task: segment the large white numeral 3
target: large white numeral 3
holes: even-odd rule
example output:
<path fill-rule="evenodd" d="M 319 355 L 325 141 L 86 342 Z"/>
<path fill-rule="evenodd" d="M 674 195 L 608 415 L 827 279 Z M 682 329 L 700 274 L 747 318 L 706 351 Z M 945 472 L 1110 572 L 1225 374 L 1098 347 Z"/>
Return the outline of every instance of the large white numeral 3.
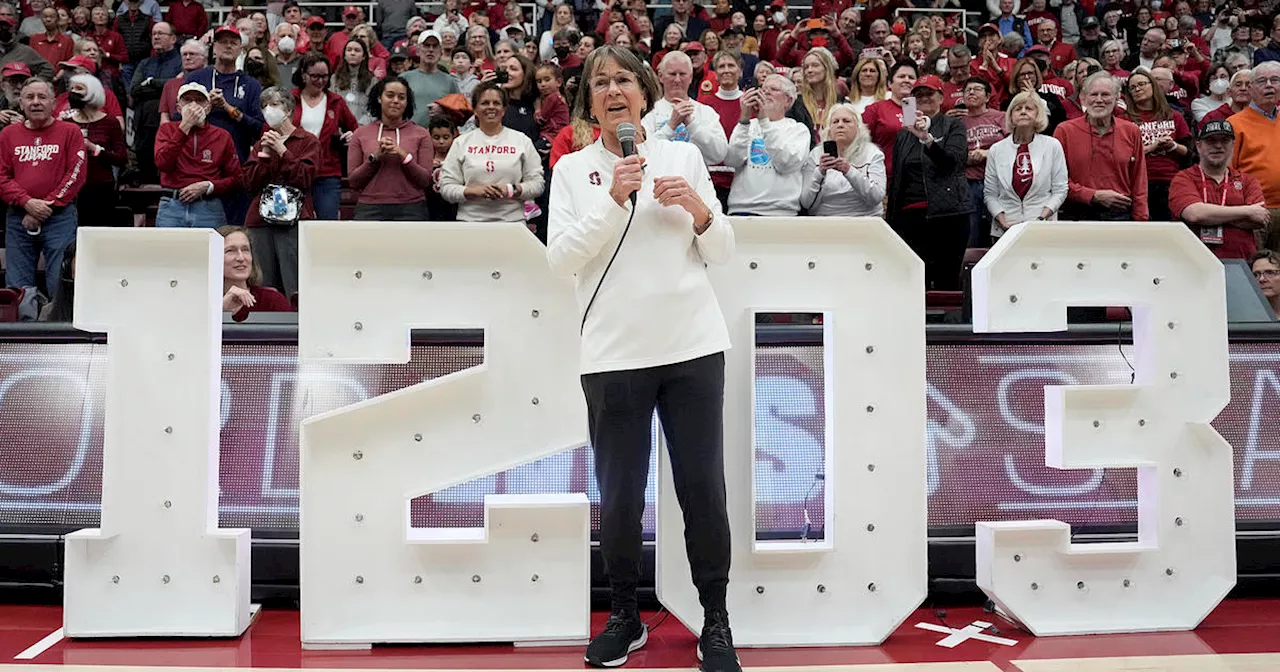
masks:
<path fill-rule="evenodd" d="M 1236 572 L 1231 446 L 1208 424 L 1228 404 L 1230 393 L 1224 274 L 1221 263 L 1181 224 L 1073 224 L 1046 221 L 1012 228 L 974 269 L 974 331 L 999 332 L 1055 331 L 1065 329 L 1066 306 L 1132 306 L 1136 376 L 1133 385 L 1046 386 L 1045 391 L 1046 465 L 1064 469 L 1137 468 L 1139 540 L 1135 543 L 1072 544 L 1067 524 L 1052 520 L 977 524 L 977 584 L 1002 608 L 1037 635 L 1055 635 L 1192 629 L 1222 600 L 1234 584 Z"/>

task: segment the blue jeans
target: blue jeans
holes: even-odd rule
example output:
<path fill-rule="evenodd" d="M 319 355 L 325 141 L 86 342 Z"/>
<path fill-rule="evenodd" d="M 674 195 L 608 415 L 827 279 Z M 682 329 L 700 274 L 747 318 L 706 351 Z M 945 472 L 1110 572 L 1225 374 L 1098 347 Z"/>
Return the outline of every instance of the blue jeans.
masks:
<path fill-rule="evenodd" d="M 7 286 L 19 288 L 34 286 L 39 256 L 43 251 L 46 269 L 45 286 L 49 299 L 55 298 L 61 276 L 61 264 L 65 248 L 76 239 L 77 211 L 74 205 L 69 205 L 45 221 L 38 235 L 29 235 L 21 223 L 26 211 L 15 206 L 11 206 L 6 218 L 5 247 L 5 281 Z"/>
<path fill-rule="evenodd" d="M 202 199 L 191 203 L 186 203 L 171 197 L 163 197 L 160 202 L 155 224 L 157 228 L 217 228 L 226 224 L 226 217 L 222 201 L 217 198 Z"/>
<path fill-rule="evenodd" d="M 316 219 L 326 221 L 336 221 L 340 219 L 341 178 L 337 177 L 326 177 L 313 180 L 312 193 L 313 204 L 316 215 Z"/>

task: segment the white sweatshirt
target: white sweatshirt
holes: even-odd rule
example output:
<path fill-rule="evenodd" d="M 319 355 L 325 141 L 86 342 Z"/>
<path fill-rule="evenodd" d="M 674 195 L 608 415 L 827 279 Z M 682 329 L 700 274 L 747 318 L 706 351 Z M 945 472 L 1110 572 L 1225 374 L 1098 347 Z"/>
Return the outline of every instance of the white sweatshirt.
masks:
<path fill-rule="evenodd" d="M 850 169 L 845 175 L 831 169 L 824 175 L 818 171 L 818 162 L 824 155 L 823 147 L 819 145 L 810 151 L 803 168 L 803 188 L 801 202 L 812 216 L 884 216 L 883 202 L 886 192 L 887 179 L 883 152 L 869 141 L 850 162 Z"/>
<path fill-rule="evenodd" d="M 728 199 L 729 213 L 763 216 L 793 216 L 799 213 L 803 179 L 802 168 L 810 147 L 810 132 L 803 124 L 785 117 L 775 121 L 764 119 L 753 119 L 747 124 L 737 123 L 731 136 L 725 164 L 736 171 Z"/>
<path fill-rule="evenodd" d="M 467 132 L 455 139 L 441 166 L 439 188 L 442 198 L 458 205 L 457 220 L 491 222 L 525 221 L 524 202 L 535 199 L 542 194 L 545 184 L 540 157 L 531 140 L 523 133 L 504 127 L 496 136 L 488 136 L 480 129 Z M 467 200 L 463 193 L 466 186 L 487 184 L 521 185 L 521 194 L 515 198 Z"/>
<path fill-rule="evenodd" d="M 552 174 L 548 227 L 548 260 L 555 274 L 576 277 L 576 293 L 580 310 L 585 310 L 598 285 L 600 291 L 586 319 L 582 340 L 581 373 L 642 369 L 683 362 L 726 350 L 731 346 L 727 328 L 704 265 L 727 262 L 734 253 L 734 230 L 721 210 L 702 155 L 690 144 L 651 139 L 637 145 L 637 153 L 648 160 L 631 227 L 622 239 L 633 206 L 619 206 L 609 194 L 616 156 L 605 149 L 601 141 L 561 158 Z M 654 197 L 654 178 L 661 176 L 684 176 L 713 214 L 713 222 L 700 236 L 694 233 L 692 216 L 680 206 L 660 206 Z M 620 249 L 602 284 L 603 272 L 621 243 Z"/>
<path fill-rule="evenodd" d="M 655 103 L 653 108 L 641 121 L 647 138 L 691 143 L 700 150 L 705 164 L 709 166 L 723 163 L 727 147 L 727 141 L 719 115 L 714 109 L 707 105 L 694 101 L 694 111 L 689 122 L 679 125 L 673 130 L 668 124 L 673 112 L 673 104 L 665 99 L 660 99 Z"/>

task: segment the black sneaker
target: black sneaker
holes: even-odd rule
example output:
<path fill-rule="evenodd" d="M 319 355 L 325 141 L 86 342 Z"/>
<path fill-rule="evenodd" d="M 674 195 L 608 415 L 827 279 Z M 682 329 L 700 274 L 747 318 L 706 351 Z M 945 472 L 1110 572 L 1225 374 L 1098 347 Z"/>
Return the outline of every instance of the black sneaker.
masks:
<path fill-rule="evenodd" d="M 700 669 L 704 672 L 741 672 L 741 666 L 734 647 L 727 612 L 718 611 L 707 613 L 704 619 L 704 627 L 698 644 L 697 655 L 701 663 Z"/>
<path fill-rule="evenodd" d="M 621 666 L 626 663 L 629 654 L 643 647 L 647 641 L 647 628 L 636 612 L 614 611 L 610 615 L 603 632 L 596 636 L 587 647 L 584 658 L 586 663 L 594 667 L 611 668 Z"/>

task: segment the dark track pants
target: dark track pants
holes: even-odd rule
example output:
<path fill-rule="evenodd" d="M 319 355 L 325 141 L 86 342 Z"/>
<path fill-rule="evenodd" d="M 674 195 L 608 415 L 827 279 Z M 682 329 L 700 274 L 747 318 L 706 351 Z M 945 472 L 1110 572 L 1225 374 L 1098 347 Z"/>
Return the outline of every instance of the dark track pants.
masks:
<path fill-rule="evenodd" d="M 588 409 L 589 429 L 601 497 L 600 516 L 600 544 L 611 591 L 612 609 L 635 610 L 642 549 L 642 518 L 652 442 L 651 425 L 655 405 L 667 441 L 677 498 L 683 512 L 686 549 L 703 610 L 724 610 L 731 554 L 723 453 L 724 354 L 719 353 L 684 362 L 645 369 L 586 374 L 581 379 Z"/>

